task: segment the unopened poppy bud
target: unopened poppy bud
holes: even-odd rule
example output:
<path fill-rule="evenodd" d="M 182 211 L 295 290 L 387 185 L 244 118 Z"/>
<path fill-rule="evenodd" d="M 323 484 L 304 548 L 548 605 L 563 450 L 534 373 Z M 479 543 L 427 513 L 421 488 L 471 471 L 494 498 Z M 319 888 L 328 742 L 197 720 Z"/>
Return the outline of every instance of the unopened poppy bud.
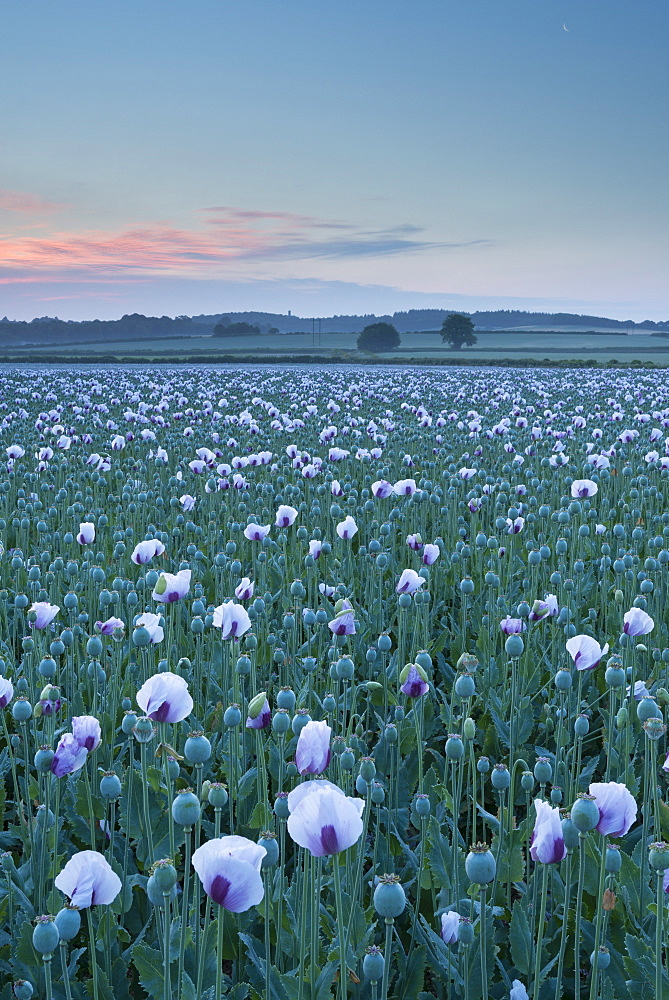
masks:
<path fill-rule="evenodd" d="M 258 718 L 261 714 L 265 705 L 267 698 L 265 691 L 262 691 L 257 694 L 251 700 L 248 705 L 248 715 L 250 719 L 254 720 Z"/>
<path fill-rule="evenodd" d="M 624 704 L 618 711 L 616 715 L 616 729 L 621 730 L 628 725 L 629 718 L 628 711 Z"/>
<path fill-rule="evenodd" d="M 476 734 L 476 725 L 474 721 L 471 717 L 467 717 L 463 724 L 463 735 L 466 740 L 470 741 L 474 739 Z"/>
<path fill-rule="evenodd" d="M 619 605 L 623 604 L 624 600 L 624 595 L 622 590 L 616 589 L 614 593 L 614 599 L 615 603 Z"/>
<path fill-rule="evenodd" d="M 669 692 L 665 687 L 661 687 L 657 689 L 655 697 L 658 703 L 665 705 L 669 705 Z"/>

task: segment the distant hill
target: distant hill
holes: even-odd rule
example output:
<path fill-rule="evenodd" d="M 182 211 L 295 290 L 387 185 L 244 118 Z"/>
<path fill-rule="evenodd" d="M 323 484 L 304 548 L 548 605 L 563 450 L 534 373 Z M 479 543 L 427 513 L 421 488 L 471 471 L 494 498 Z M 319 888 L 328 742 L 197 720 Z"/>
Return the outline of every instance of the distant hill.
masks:
<path fill-rule="evenodd" d="M 291 333 L 358 333 L 367 325 L 378 322 L 392 323 L 400 333 L 438 331 L 446 315 L 455 310 L 417 309 L 384 315 L 337 315 L 315 319 L 290 315 L 251 311 L 169 317 L 147 317 L 141 314 L 128 314 L 117 320 L 66 321 L 50 317 L 37 318 L 31 321 L 0 320 L 0 346 L 18 347 L 26 345 L 104 342 L 127 340 L 178 339 L 212 335 L 216 326 L 234 326 L 240 324 L 256 327 L 262 337 Z M 607 330 L 669 332 L 669 322 L 618 320 L 603 317 L 566 313 L 547 313 L 511 310 L 469 312 L 477 330 L 559 329 L 564 332 Z"/>

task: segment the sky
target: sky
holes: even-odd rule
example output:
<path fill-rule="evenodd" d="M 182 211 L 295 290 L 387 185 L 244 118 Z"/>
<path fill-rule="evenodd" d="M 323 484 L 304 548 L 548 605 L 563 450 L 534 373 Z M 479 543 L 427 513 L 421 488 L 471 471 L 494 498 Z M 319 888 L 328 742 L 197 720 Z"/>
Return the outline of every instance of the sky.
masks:
<path fill-rule="evenodd" d="M 669 319 L 669 128 L 668 4 L 661 0 L 341 0 L 98 0 L 26 0 L 0 6 L 0 316 L 23 320 L 46 315 L 67 319 L 116 318 L 131 312 L 168 316 L 255 310 L 313 316 L 352 313 L 389 313 L 410 308 L 504 308 L 591 313 L 623 319 Z"/>

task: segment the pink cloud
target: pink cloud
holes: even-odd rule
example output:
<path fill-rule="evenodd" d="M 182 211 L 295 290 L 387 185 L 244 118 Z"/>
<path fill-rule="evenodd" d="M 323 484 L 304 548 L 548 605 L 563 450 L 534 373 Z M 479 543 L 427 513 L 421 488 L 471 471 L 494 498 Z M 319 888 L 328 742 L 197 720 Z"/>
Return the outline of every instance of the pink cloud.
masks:
<path fill-rule="evenodd" d="M 0 189 L 0 211 L 13 212 L 30 215 L 41 214 L 55 211 L 63 207 L 63 204 L 47 201 L 34 194 L 6 189 Z"/>
<path fill-rule="evenodd" d="M 30 282 L 49 274 L 59 281 L 75 276 L 80 280 L 114 280 L 121 275 L 128 277 L 147 275 L 206 277 L 229 275 L 234 265 L 270 261 L 324 258 L 353 258 L 407 254 L 427 249 L 474 246 L 488 241 L 477 240 L 466 243 L 426 242 L 419 227 L 408 224 L 380 230 L 366 230 L 347 223 L 323 221 L 310 217 L 281 212 L 258 212 L 219 207 L 206 210 L 215 213 L 199 229 L 176 228 L 165 221 L 119 231 L 54 232 L 47 236 L 6 235 L 0 238 L 0 283 Z"/>

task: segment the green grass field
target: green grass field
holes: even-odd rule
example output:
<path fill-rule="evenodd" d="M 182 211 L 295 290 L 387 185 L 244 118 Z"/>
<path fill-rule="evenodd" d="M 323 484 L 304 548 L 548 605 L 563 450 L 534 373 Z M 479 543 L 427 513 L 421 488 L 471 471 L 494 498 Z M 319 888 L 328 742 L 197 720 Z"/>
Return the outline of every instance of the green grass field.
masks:
<path fill-rule="evenodd" d="M 399 349 L 379 356 L 384 359 L 399 359 L 434 360 L 458 357 L 464 364 L 468 361 L 494 360 L 521 361 L 525 358 L 556 361 L 570 359 L 605 364 L 614 359 L 624 364 L 635 360 L 669 365 L 669 340 L 645 334 L 628 335 L 612 331 L 598 334 L 526 331 L 515 333 L 479 332 L 476 346 L 455 352 L 443 345 L 438 335 L 428 333 L 404 334 Z M 187 359 L 188 355 L 211 355 L 213 361 L 219 355 L 242 355 L 246 357 L 281 356 L 288 360 L 294 355 L 327 356 L 352 354 L 351 361 L 375 356 L 357 353 L 356 334 L 325 334 L 314 340 L 311 334 L 291 334 L 274 336 L 229 338 L 197 337 L 178 339 L 110 341 L 94 343 L 69 344 L 47 349 L 54 355 L 76 358 L 81 361 L 93 361 L 97 355 L 113 355 L 122 357 Z M 38 348 L 34 347 L 3 349 L 1 355 L 17 359 L 34 354 Z"/>

